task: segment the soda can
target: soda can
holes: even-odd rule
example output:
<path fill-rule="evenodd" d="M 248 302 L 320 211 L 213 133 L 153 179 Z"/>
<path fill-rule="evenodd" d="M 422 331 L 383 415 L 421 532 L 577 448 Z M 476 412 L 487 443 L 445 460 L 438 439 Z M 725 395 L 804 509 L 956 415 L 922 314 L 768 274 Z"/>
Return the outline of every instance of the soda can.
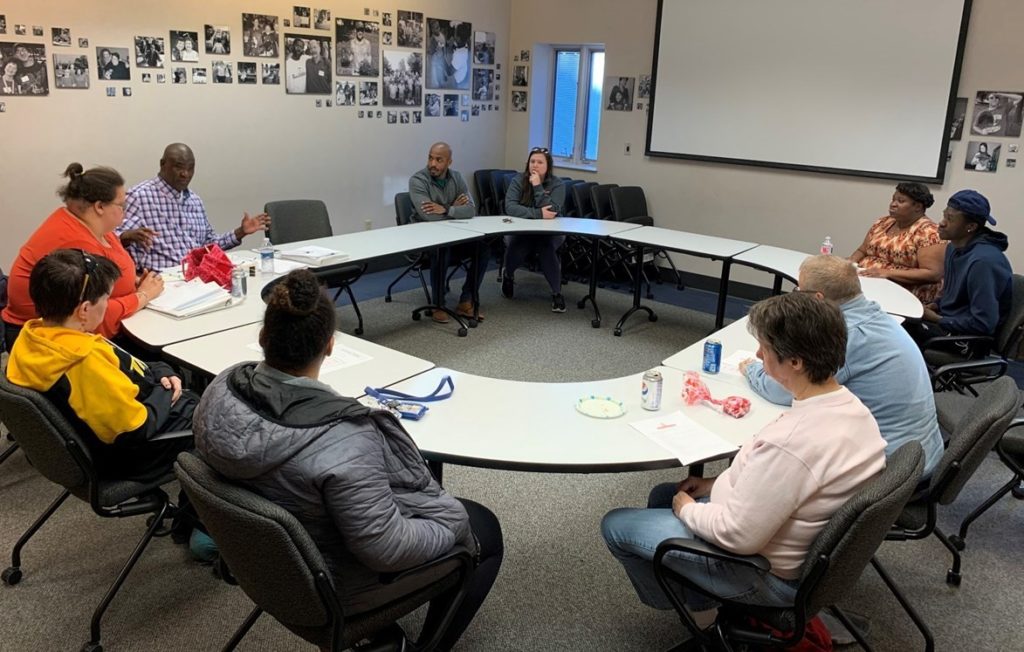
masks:
<path fill-rule="evenodd" d="M 648 410 L 655 411 L 660 409 L 662 396 L 663 384 L 663 379 L 661 373 L 656 370 L 651 370 L 644 373 L 642 380 L 642 385 L 641 396 L 643 409 Z"/>
<path fill-rule="evenodd" d="M 239 299 L 246 295 L 247 286 L 246 271 L 240 266 L 233 269 L 232 272 L 231 296 L 234 298 Z"/>
<path fill-rule="evenodd" d="M 705 373 L 711 374 L 715 374 L 719 373 L 721 367 L 722 345 L 720 341 L 716 339 L 707 339 L 704 346 L 702 368 Z"/>

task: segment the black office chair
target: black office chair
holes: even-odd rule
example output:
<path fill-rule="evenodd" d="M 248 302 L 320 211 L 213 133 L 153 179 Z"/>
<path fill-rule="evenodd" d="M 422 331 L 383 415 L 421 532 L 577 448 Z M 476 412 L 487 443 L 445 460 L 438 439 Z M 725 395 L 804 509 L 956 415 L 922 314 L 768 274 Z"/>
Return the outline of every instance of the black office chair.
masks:
<path fill-rule="evenodd" d="M 480 169 L 473 172 L 473 180 L 476 191 L 478 215 L 493 215 L 498 214 L 495 209 L 493 187 L 490 181 L 490 175 L 493 169 Z"/>
<path fill-rule="evenodd" d="M 1019 412 L 994 447 L 997 456 L 1012 474 L 1010 480 L 997 490 L 962 521 L 958 533 L 949 537 L 950 542 L 961 552 L 965 549 L 968 530 L 972 523 L 1009 492 L 1020 501 L 1024 499 L 1024 430 L 1019 430 L 1024 424 L 1024 413 Z M 936 411 L 940 427 L 945 434 L 958 431 L 961 417 L 968 412 L 977 398 L 955 392 L 943 392 L 935 395 Z"/>
<path fill-rule="evenodd" d="M 399 281 L 407 275 L 411 275 L 420 281 L 427 303 L 431 303 L 430 293 L 425 278 L 425 272 L 429 270 L 430 266 L 429 256 L 424 253 L 412 253 L 404 255 L 409 265 L 388 285 L 384 299 L 386 303 L 392 301 L 392 290 Z M 394 200 L 397 226 L 402 226 L 412 222 L 412 216 L 416 213 L 409 192 L 396 193 Z"/>
<path fill-rule="evenodd" d="M 655 226 L 654 219 L 650 216 L 643 189 L 639 185 L 611 188 L 610 194 L 613 211 L 616 220 L 624 222 L 637 223 L 647 226 Z M 661 284 L 660 270 L 656 261 L 660 259 L 665 260 L 671 269 L 676 282 L 676 287 L 679 291 L 684 289 L 683 281 L 680 273 L 666 250 L 650 251 L 650 262 L 654 269 L 656 283 Z M 650 289 L 650 282 L 645 268 L 644 273 L 644 279 L 648 287 L 647 298 L 653 298 Z M 645 265 L 648 263 L 645 255 Z"/>
<path fill-rule="evenodd" d="M 41 393 L 14 385 L 0 373 L 0 410 L 8 427 L 16 434 L 18 442 L 32 466 L 46 479 L 63 487 L 63 491 L 17 541 L 12 551 L 11 565 L 0 574 L 3 582 L 9 586 L 17 585 L 22 579 L 21 551 L 30 539 L 64 502 L 71 495 L 88 503 L 95 514 L 105 518 L 118 518 L 139 515 L 151 515 L 145 532 L 92 615 L 89 640 L 82 647 L 82 652 L 102 652 L 101 635 L 101 618 L 149 543 L 173 508 L 167 495 L 160 487 L 175 479 L 169 465 L 165 475 L 153 481 L 105 480 L 98 476 L 89 451 L 73 427 L 56 408 Z M 190 437 L 189 431 L 166 436 Z"/>
<path fill-rule="evenodd" d="M 490 177 L 491 195 L 493 203 L 495 215 L 505 215 L 504 203 L 505 189 L 508 187 L 504 177 L 510 173 L 514 174 L 515 170 L 501 169 L 497 169 L 490 172 Z"/>
<path fill-rule="evenodd" d="M 1013 380 L 1005 375 L 985 387 L 964 414 L 951 434 L 945 453 L 926 484 L 916 491 L 885 537 L 887 541 L 919 540 L 934 535 L 953 556 L 953 563 L 946 576 L 946 583 L 959 587 L 962 578 L 960 573 L 961 557 L 958 550 L 936 524 L 938 505 L 947 505 L 952 503 L 988 453 L 1004 434 L 1021 407 L 1021 394 Z M 934 649 L 934 642 L 930 630 L 877 559 L 873 558 L 871 563 L 925 639 L 928 650 Z"/>
<path fill-rule="evenodd" d="M 343 613 L 330 570 L 309 534 L 294 516 L 283 508 L 237 484 L 226 479 L 194 454 L 181 453 L 174 467 L 183 488 L 218 547 L 219 553 L 235 581 L 256 606 L 225 646 L 224 651 L 234 650 L 264 610 L 292 632 L 320 648 L 335 651 L 347 649 L 364 638 L 375 636 L 394 624 L 396 620 L 435 599 L 447 609 L 437 627 L 421 633 L 418 643 L 393 649 L 425 651 L 434 649 L 461 603 L 474 568 L 472 557 L 464 548 L 402 573 L 382 578 L 386 583 L 416 575 L 426 578 L 425 586 L 369 612 L 352 616 Z"/>
<path fill-rule="evenodd" d="M 598 185 L 596 182 L 582 182 L 571 187 L 578 218 L 595 218 L 592 196 L 592 188 Z"/>
<path fill-rule="evenodd" d="M 870 650 L 861 634 L 836 604 L 852 591 L 863 570 L 881 543 L 888 529 L 913 492 L 923 472 L 923 452 L 918 442 L 910 442 L 899 449 L 888 459 L 885 469 L 834 513 L 809 548 L 793 604 L 782 608 L 752 606 L 710 593 L 673 568 L 671 552 L 683 552 L 769 572 L 771 564 L 761 555 L 742 556 L 733 554 L 704 541 L 681 538 L 668 539 L 659 544 L 653 561 L 656 577 L 662 589 L 672 602 L 681 620 L 692 636 L 692 640 L 675 650 L 695 649 L 732 651 L 745 644 L 773 648 L 791 646 L 803 638 L 808 621 L 820 610 L 826 608 L 850 629 L 861 645 Z M 677 585 L 709 597 L 721 604 L 714 626 L 706 631 L 697 626 L 678 593 Z M 781 637 L 750 625 L 750 617 L 781 632 Z"/>
<path fill-rule="evenodd" d="M 616 220 L 611 200 L 611 188 L 618 188 L 618 184 L 597 184 L 591 188 L 592 203 L 596 219 L 607 220 Z"/>
<path fill-rule="evenodd" d="M 299 241 L 333 236 L 333 231 L 325 204 L 319 200 L 284 200 L 265 203 L 264 211 L 271 217 L 271 223 L 267 233 L 272 243 L 278 245 Z M 366 271 L 367 264 L 349 264 L 311 270 L 325 286 L 336 291 L 333 298 L 336 303 L 342 291 L 346 293 L 357 316 L 357 327 L 353 330 L 356 335 L 363 335 L 363 319 L 351 287 Z"/>
<path fill-rule="evenodd" d="M 955 335 L 932 338 L 922 348 L 936 391 L 953 390 L 977 395 L 972 386 L 990 382 L 1006 373 L 1009 359 L 1015 358 L 1024 336 L 1024 276 L 1014 274 L 1012 280 L 1012 297 L 1010 310 L 1004 322 L 992 337 L 973 335 Z M 966 342 L 969 346 L 991 349 L 987 356 L 977 359 L 972 359 L 956 354 L 949 349 L 949 342 Z"/>

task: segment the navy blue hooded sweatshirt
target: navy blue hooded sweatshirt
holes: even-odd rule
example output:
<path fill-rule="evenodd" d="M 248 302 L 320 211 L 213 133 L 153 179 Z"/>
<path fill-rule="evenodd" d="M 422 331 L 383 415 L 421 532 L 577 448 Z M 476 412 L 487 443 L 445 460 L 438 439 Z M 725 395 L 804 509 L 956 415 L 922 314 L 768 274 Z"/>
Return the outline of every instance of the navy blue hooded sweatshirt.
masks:
<path fill-rule="evenodd" d="M 945 256 L 945 266 L 942 295 L 939 301 L 940 327 L 950 334 L 993 335 L 1009 313 L 1012 295 L 1012 269 L 1004 253 L 1008 246 L 1007 236 L 987 228 L 981 228 L 978 235 L 962 248 L 948 247 Z"/>

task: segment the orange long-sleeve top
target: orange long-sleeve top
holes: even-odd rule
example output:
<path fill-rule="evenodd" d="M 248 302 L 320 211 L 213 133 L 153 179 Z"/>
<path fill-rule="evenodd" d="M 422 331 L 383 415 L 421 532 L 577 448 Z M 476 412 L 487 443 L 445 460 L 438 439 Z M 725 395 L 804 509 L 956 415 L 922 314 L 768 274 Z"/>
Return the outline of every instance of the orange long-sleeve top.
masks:
<path fill-rule="evenodd" d="M 140 305 L 137 294 L 135 264 L 114 233 L 109 233 L 102 237 L 107 246 L 101 244 L 85 224 L 62 206 L 54 211 L 29 238 L 21 248 L 9 272 L 8 291 L 8 304 L 2 313 L 3 321 L 19 326 L 38 316 L 29 294 L 29 280 L 31 271 L 37 262 L 51 252 L 58 249 L 81 249 L 89 253 L 106 257 L 117 265 L 122 274 L 113 287 L 104 320 L 97 332 L 106 337 L 113 337 L 120 331 L 121 321 L 135 313 Z"/>

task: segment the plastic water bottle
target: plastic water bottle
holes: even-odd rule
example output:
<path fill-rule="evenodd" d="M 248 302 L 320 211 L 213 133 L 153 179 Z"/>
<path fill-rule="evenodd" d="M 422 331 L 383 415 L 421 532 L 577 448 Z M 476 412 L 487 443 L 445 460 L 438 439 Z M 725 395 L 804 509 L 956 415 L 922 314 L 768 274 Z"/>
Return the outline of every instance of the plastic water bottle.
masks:
<path fill-rule="evenodd" d="M 834 247 L 830 236 L 826 236 L 820 247 L 820 253 L 826 255 L 832 255 Z"/>
<path fill-rule="evenodd" d="M 274 273 L 274 251 L 269 238 L 264 238 L 263 243 L 259 250 L 260 264 L 260 270 L 264 273 Z"/>

